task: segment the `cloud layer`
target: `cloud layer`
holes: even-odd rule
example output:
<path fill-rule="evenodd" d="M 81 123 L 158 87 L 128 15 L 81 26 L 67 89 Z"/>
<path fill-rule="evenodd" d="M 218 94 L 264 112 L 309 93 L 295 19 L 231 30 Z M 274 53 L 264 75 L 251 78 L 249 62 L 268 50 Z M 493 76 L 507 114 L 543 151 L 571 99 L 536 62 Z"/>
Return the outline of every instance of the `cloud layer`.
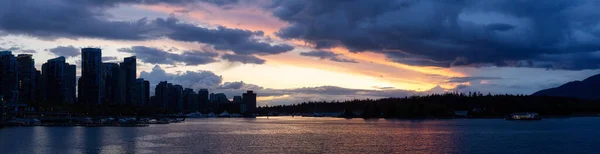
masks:
<path fill-rule="evenodd" d="M 353 59 L 343 58 L 343 55 L 334 53 L 335 52 L 327 51 L 310 51 L 308 52 L 303 52 L 299 54 L 302 56 L 313 57 L 317 57 L 321 59 L 328 59 L 332 61 L 350 63 L 359 63 Z"/>
<path fill-rule="evenodd" d="M 523 1 L 501 0 L 479 1 L 437 1 L 391 0 L 363 1 L 359 0 L 290 0 L 279 1 L 272 6 L 273 14 L 280 19 L 292 24 L 280 30 L 278 36 L 283 38 L 303 40 L 315 44 L 317 48 L 329 48 L 337 46 L 344 46 L 355 52 L 373 51 L 386 54 L 391 60 L 412 65 L 449 67 L 454 66 L 490 66 L 535 67 L 566 69 L 595 69 L 600 67 L 600 57 L 562 57 L 567 59 L 547 58 L 564 54 L 586 54 L 600 50 L 600 23 L 596 22 L 600 17 L 596 10 L 600 8 L 600 2 L 592 0 L 562 1 Z M 581 62 L 569 63 L 573 61 Z"/>
<path fill-rule="evenodd" d="M 215 49 L 242 55 L 261 55 L 278 54 L 290 51 L 295 48 L 285 44 L 273 44 L 261 40 L 265 32 L 230 28 L 219 26 L 215 29 L 184 22 L 174 17 L 150 19 L 144 18 L 134 21 L 122 21 L 110 19 L 111 15 L 105 11 L 110 8 L 123 4 L 159 4 L 164 3 L 178 5 L 201 2 L 206 2 L 222 5 L 238 2 L 234 0 L 222 1 L 200 1 L 188 0 L 166 1 L 161 0 L 139 1 L 116 1 L 112 0 L 100 1 L 79 1 L 61 0 L 49 1 L 41 3 L 34 0 L 24 0 L 20 1 L 0 2 L 0 31 L 7 34 L 32 36 L 42 39 L 70 38 L 74 39 L 83 38 L 93 38 L 111 40 L 128 40 L 137 41 L 167 38 L 177 41 L 192 42 L 211 45 Z M 193 56 L 200 57 L 193 53 L 189 53 Z"/>

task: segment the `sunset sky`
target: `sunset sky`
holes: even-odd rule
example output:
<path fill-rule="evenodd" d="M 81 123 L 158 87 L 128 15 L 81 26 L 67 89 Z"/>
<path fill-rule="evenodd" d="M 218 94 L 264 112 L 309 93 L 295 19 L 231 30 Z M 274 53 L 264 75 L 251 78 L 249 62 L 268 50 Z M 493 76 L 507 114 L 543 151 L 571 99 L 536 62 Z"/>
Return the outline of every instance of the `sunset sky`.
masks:
<path fill-rule="evenodd" d="M 247 90 L 258 91 L 260 105 L 287 104 L 318 100 L 342 100 L 362 98 L 400 97 L 449 91 L 493 93 L 530 94 L 539 90 L 558 86 L 569 81 L 580 80 L 600 72 L 600 1 L 593 0 L 547 1 L 483 0 L 431 1 L 417 0 L 182 0 L 0 0 L 0 50 L 11 50 L 15 54 L 32 53 L 38 70 L 47 59 L 65 55 L 68 62 L 79 65 L 81 57 L 79 50 L 84 47 L 98 47 L 102 49 L 104 62 L 120 62 L 124 57 L 138 56 L 138 76 L 147 79 L 154 85 L 160 81 L 167 81 L 194 89 L 207 88 L 212 92 L 224 92 L 230 98 Z"/>

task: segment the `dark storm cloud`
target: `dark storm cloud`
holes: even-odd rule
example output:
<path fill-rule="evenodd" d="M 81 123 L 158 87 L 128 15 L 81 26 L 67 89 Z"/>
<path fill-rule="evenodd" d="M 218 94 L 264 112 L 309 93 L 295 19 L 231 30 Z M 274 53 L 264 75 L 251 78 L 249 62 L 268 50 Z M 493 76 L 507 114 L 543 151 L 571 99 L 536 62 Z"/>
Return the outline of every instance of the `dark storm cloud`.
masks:
<path fill-rule="evenodd" d="M 300 55 L 304 56 L 313 57 L 317 57 L 321 59 L 328 59 L 332 61 L 340 62 L 353 63 L 358 63 L 358 62 L 352 59 L 343 58 L 343 55 L 334 53 L 335 52 L 327 51 L 310 51 L 308 52 L 301 52 Z"/>
<path fill-rule="evenodd" d="M 119 21 L 109 19 L 110 15 L 105 12 L 106 9 L 122 4 L 131 4 L 135 3 L 146 4 L 168 3 L 173 4 L 181 4 L 197 2 L 191 0 L 169 1 L 158 0 L 136 1 L 82 1 L 58 0 L 42 2 L 31 0 L 0 2 L 0 30 L 8 34 L 33 36 L 43 39 L 72 38 L 93 38 L 113 40 L 133 40 L 137 41 L 157 39 L 166 37 L 177 41 L 194 42 L 212 45 L 216 50 L 225 50 L 244 55 L 260 55 L 277 54 L 294 50 L 292 46 L 283 44 L 277 45 L 272 45 L 267 42 L 261 42 L 258 37 L 264 37 L 264 31 L 253 31 L 223 27 L 219 27 L 215 29 L 200 27 L 196 25 L 182 22 L 173 17 L 165 18 L 157 18 L 153 20 L 144 18 L 134 21 Z M 203 2 L 211 2 L 217 4 L 230 4 L 238 1 L 217 1 L 207 0 Z"/>
<path fill-rule="evenodd" d="M 559 1 L 560 0 L 538 1 L 489 0 L 484 1 L 464 0 L 459 1 L 379 0 L 372 1 L 354 0 L 288 0 L 278 1 L 270 8 L 275 16 L 292 24 L 280 30 L 277 35 L 283 38 L 304 40 L 313 43 L 319 48 L 329 48 L 337 46 L 344 46 L 355 52 L 371 51 L 384 53 L 389 58 L 395 61 L 412 65 L 439 66 L 447 67 L 456 66 L 502 66 L 513 67 L 516 61 L 533 61 L 525 63 L 535 63 L 536 58 L 543 54 L 552 55 L 571 53 L 588 53 L 600 50 L 600 22 L 600 15 L 596 10 L 600 9 L 600 1 L 591 0 Z M 576 63 L 559 69 L 589 69 L 600 68 L 600 66 Z M 548 67 L 548 65 L 518 65 L 530 67 Z M 544 61 L 553 65 L 559 61 Z M 387 52 L 390 50 L 398 50 L 403 52 Z M 600 61 L 600 58 L 584 60 Z"/>
<path fill-rule="evenodd" d="M 157 26 L 166 29 L 165 31 L 171 31 L 166 36 L 172 39 L 181 41 L 205 43 L 214 45 L 214 48 L 218 50 L 230 50 L 237 54 L 241 54 L 245 55 L 254 54 L 264 55 L 273 54 L 277 54 L 290 51 L 294 49 L 291 45 L 270 45 L 269 43 L 261 42 L 253 37 L 259 37 L 264 35 L 264 32 L 260 31 L 253 31 L 238 29 L 232 29 L 220 26 L 216 29 L 211 29 L 203 28 L 190 24 L 182 23 L 177 19 L 172 17 L 167 19 L 157 18 L 154 22 Z"/>
<path fill-rule="evenodd" d="M 217 62 L 214 58 L 218 57 L 218 53 L 214 52 L 190 51 L 185 51 L 180 54 L 172 53 L 156 48 L 141 46 L 134 46 L 130 48 L 122 48 L 117 50 L 120 52 L 124 52 L 133 54 L 139 59 L 143 62 L 153 64 L 171 64 L 184 63 L 187 65 L 199 65 Z"/>
<path fill-rule="evenodd" d="M 73 46 L 60 46 L 50 49 L 48 49 L 46 50 L 52 53 L 57 56 L 64 56 L 68 58 L 69 57 L 75 57 L 80 55 L 80 49 Z"/>
<path fill-rule="evenodd" d="M 255 56 L 249 55 L 242 55 L 230 54 L 226 54 L 221 57 L 221 58 L 228 61 L 233 62 L 239 62 L 245 64 L 264 64 L 266 61 Z"/>

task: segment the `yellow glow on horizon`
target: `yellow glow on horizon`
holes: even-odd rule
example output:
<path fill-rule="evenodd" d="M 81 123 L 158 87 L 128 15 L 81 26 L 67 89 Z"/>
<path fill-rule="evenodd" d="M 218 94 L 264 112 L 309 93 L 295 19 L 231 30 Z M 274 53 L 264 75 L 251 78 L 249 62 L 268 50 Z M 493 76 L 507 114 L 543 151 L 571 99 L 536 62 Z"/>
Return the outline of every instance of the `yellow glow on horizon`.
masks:
<path fill-rule="evenodd" d="M 278 99 L 287 98 L 291 96 L 289 95 L 283 95 L 281 96 L 259 96 L 257 97 L 257 101 L 265 101 Z"/>

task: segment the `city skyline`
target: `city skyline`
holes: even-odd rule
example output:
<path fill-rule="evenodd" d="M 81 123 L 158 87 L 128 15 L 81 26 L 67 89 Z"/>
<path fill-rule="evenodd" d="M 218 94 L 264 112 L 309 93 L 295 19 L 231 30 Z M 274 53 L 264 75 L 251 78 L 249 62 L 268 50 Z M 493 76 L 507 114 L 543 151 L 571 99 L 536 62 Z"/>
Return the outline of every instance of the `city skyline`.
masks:
<path fill-rule="evenodd" d="M 23 54 L 13 55 L 11 51 L 0 51 L 0 76 L 0 94 L 3 103 L 7 103 L 12 107 L 17 107 L 27 110 L 46 110 L 67 105 L 86 106 L 90 107 L 99 106 L 128 106 L 140 109 L 159 109 L 163 112 L 174 113 L 210 112 L 225 111 L 244 114 L 256 112 L 256 95 L 250 88 L 248 92 L 243 94 L 244 98 L 240 96 L 233 96 L 231 102 L 224 93 L 218 93 L 220 99 L 216 100 L 213 93 L 206 95 L 208 89 L 198 89 L 202 94 L 196 93 L 194 89 L 188 88 L 184 90 L 183 86 L 162 81 L 155 87 L 151 87 L 149 81 L 136 76 L 136 57 L 134 56 L 124 58 L 122 63 L 105 63 L 101 61 L 102 53 L 101 48 L 81 48 L 82 55 L 81 77 L 76 78 L 76 65 L 66 63 L 64 55 L 46 61 L 42 66 L 42 70 L 37 70 L 34 66 L 35 61 L 30 54 Z M 151 89 L 155 89 L 155 93 L 151 95 Z"/>
<path fill-rule="evenodd" d="M 164 80 L 179 84 L 186 88 L 207 88 L 218 93 L 232 94 L 241 93 L 249 86 L 259 93 L 259 105 L 289 104 L 307 101 L 395 97 L 455 91 L 463 92 L 474 91 L 497 94 L 529 94 L 575 80 L 582 80 L 598 72 L 598 47 L 593 43 L 597 38 L 596 25 L 578 17 L 599 18 L 587 6 L 595 6 L 596 1 L 553 2 L 537 5 L 535 1 L 520 2 L 516 6 L 508 1 L 479 2 L 473 1 L 463 3 L 426 1 L 407 2 L 388 0 L 369 2 L 352 1 L 332 2 L 293 0 L 283 2 L 264 0 L 250 1 L 109 1 L 101 3 L 90 1 L 72 3 L 68 0 L 34 3 L 23 1 L 0 2 L 2 19 L 0 23 L 0 49 L 10 50 L 17 54 L 30 53 L 38 62 L 64 55 L 66 62 L 80 66 L 82 53 L 78 49 L 89 47 L 99 47 L 104 51 L 103 62 L 119 62 L 126 57 L 136 56 L 138 68 L 135 73 L 151 82 L 151 87 Z M 535 8 L 540 14 L 522 12 L 523 8 Z M 41 12 L 23 11 L 19 10 L 45 10 Z M 35 67 L 41 69 L 41 63 L 37 62 Z M 66 19 L 59 22 L 48 19 Z M 549 23 L 556 26 L 541 27 Z M 82 73 L 78 67 L 77 77 Z"/>

